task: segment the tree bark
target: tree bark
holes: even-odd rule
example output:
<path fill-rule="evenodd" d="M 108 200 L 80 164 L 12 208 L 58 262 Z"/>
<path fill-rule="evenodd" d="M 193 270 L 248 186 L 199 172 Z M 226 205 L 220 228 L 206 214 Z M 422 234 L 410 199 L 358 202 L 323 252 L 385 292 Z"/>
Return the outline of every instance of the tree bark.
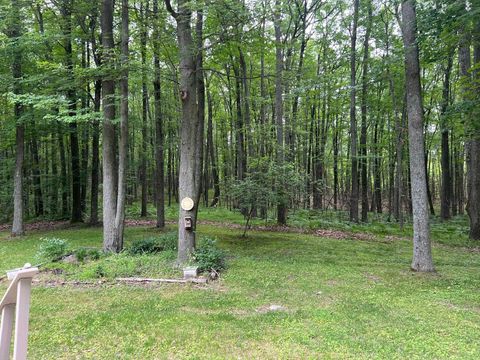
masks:
<path fill-rule="evenodd" d="M 164 189 L 165 185 L 164 174 L 164 138 L 163 119 L 161 97 L 161 86 L 160 51 L 159 46 L 160 38 L 160 34 L 158 30 L 158 24 L 155 22 L 153 33 L 154 63 L 155 78 L 154 81 L 154 95 L 155 117 L 155 130 L 156 134 L 155 139 L 155 152 L 156 174 L 155 178 L 156 184 L 156 224 L 157 228 L 163 228 L 165 225 L 165 193 Z M 158 0 L 153 0 L 153 15 L 156 20 L 158 17 Z"/>
<path fill-rule="evenodd" d="M 64 63 L 67 74 L 67 83 L 66 96 L 68 103 L 68 115 L 72 117 L 76 116 L 77 103 L 76 93 L 74 85 L 74 76 L 72 42 L 72 0 L 63 0 L 61 4 L 60 10 L 62 17 L 63 47 L 65 51 L 64 58 Z M 72 203 L 71 204 L 71 222 L 74 223 L 83 221 L 82 217 L 81 194 L 80 154 L 79 149 L 77 122 L 74 120 L 69 123 L 71 166 Z"/>
<path fill-rule="evenodd" d="M 358 222 L 359 183 L 358 178 L 358 168 L 357 145 L 357 133 L 356 110 L 356 51 L 357 31 L 359 7 L 359 0 L 354 0 L 354 9 L 353 20 L 351 28 L 350 71 L 351 78 L 350 81 L 350 144 L 351 168 L 351 182 L 350 205 L 350 221 Z"/>
<path fill-rule="evenodd" d="M 361 159 L 360 161 L 361 181 L 361 191 L 362 205 L 361 218 L 362 222 L 368 222 L 368 173 L 367 150 L 367 107 L 368 85 L 369 40 L 370 36 L 372 19 L 372 5 L 370 1 L 368 3 L 368 15 L 367 24 L 364 42 L 363 67 L 362 76 L 361 125 L 360 150 Z"/>
<path fill-rule="evenodd" d="M 469 235 L 472 240 L 480 240 L 480 127 L 477 122 L 479 113 L 477 109 L 468 120 L 467 134 L 468 144 L 467 171 L 467 211 L 470 222 L 470 231 Z M 479 68 L 480 64 L 480 21 L 477 16 L 475 20 L 473 36 L 474 54 L 473 88 L 474 96 L 477 101 L 480 96 L 480 72 Z M 476 10 L 480 9 L 477 4 Z"/>
<path fill-rule="evenodd" d="M 405 54 L 405 69 L 407 100 L 407 111 L 409 122 L 410 173 L 412 189 L 413 223 L 414 232 L 413 247 L 413 258 L 411 268 L 416 271 L 427 272 L 434 271 L 429 232 L 429 218 L 427 196 L 427 184 L 425 168 L 423 109 L 420 79 L 419 55 L 416 34 L 417 29 L 416 22 L 415 0 L 407 0 L 402 2 L 402 29 Z"/>
<path fill-rule="evenodd" d="M 141 217 L 147 217 L 148 188 L 147 179 L 147 145 L 148 141 L 147 136 L 148 108 L 148 91 L 147 87 L 146 60 L 147 31 L 146 20 L 146 14 L 149 10 L 143 8 L 143 1 L 140 4 L 140 46 L 142 70 L 142 143 L 141 150 L 140 171 L 141 195 Z"/>
<path fill-rule="evenodd" d="M 113 11 L 113 0 L 102 0 L 102 17 L 101 21 L 103 50 L 102 63 L 105 67 L 106 73 L 102 81 L 102 88 L 104 119 L 103 124 L 103 227 L 104 231 L 103 246 L 105 252 L 120 252 L 123 247 L 123 237 L 126 178 L 126 168 L 128 145 L 128 0 L 122 0 L 121 52 L 121 71 L 120 88 L 121 92 L 120 109 L 120 134 L 118 168 L 116 162 L 116 138 L 114 121 L 115 117 L 115 84 L 111 74 L 114 67 Z"/>
<path fill-rule="evenodd" d="M 14 205 L 14 214 L 11 233 L 12 236 L 19 236 L 24 235 L 24 224 L 23 175 L 24 149 L 24 126 L 21 119 L 23 111 L 22 104 L 15 101 L 14 108 L 14 117 L 16 125 L 15 156 L 14 185 L 13 201 Z M 8 27 L 8 36 L 13 42 L 18 43 L 21 32 L 21 2 L 18 0 L 11 0 L 11 9 L 12 11 L 11 22 Z M 21 86 L 20 82 L 22 77 L 22 47 L 18 45 L 13 45 L 13 59 L 11 68 L 13 80 L 13 90 L 14 94 L 21 94 Z"/>
<path fill-rule="evenodd" d="M 207 124 L 207 146 L 209 153 L 209 159 L 211 163 L 212 176 L 214 192 L 213 198 L 211 204 L 210 202 L 210 207 L 214 207 L 218 204 L 220 197 L 220 185 L 214 145 L 213 140 L 213 102 L 212 98 L 211 93 L 207 85 L 207 107 L 208 111 Z"/>
<path fill-rule="evenodd" d="M 180 97 L 182 105 L 182 117 L 180 129 L 180 158 L 179 181 L 179 200 L 189 197 L 194 200 L 194 207 L 190 210 L 179 209 L 178 229 L 179 233 L 177 263 L 182 264 L 187 262 L 195 247 L 195 233 L 199 199 L 200 199 L 200 187 L 202 166 L 203 132 L 203 124 L 198 117 L 197 100 L 197 88 L 195 46 L 192 36 L 191 25 L 191 2 L 187 0 L 178 0 L 178 12 L 173 10 L 169 0 L 165 0 L 166 8 L 175 19 L 177 24 L 177 36 L 180 53 Z M 191 229 L 186 228 L 186 217 L 191 219 Z"/>
<path fill-rule="evenodd" d="M 283 63 L 281 21 L 281 0 L 275 0 L 274 18 L 275 40 L 276 55 L 275 60 L 276 65 L 275 72 L 275 115 L 276 129 L 277 151 L 277 162 L 281 169 L 282 168 L 285 160 L 283 123 L 283 101 L 282 97 L 283 93 L 283 83 L 282 79 Z M 277 222 L 282 225 L 285 225 L 287 220 L 287 209 L 284 197 L 282 186 L 277 190 L 279 197 L 277 208 Z M 283 175 L 281 180 L 283 181 Z"/>
<path fill-rule="evenodd" d="M 441 159 L 442 173 L 441 196 L 441 209 L 440 216 L 442 220 L 446 220 L 450 219 L 451 215 L 450 209 L 452 204 L 451 201 L 453 191 L 452 186 L 452 179 L 450 165 L 449 127 L 447 123 L 446 114 L 449 105 L 450 97 L 450 77 L 453 64 L 453 51 L 448 57 L 444 75 L 444 79 L 442 95 L 441 118 Z"/>

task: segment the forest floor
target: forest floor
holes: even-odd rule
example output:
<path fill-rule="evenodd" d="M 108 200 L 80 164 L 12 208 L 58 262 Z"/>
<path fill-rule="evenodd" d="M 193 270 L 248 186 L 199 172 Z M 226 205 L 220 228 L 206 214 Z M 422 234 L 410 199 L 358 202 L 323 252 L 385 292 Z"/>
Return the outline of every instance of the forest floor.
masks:
<path fill-rule="evenodd" d="M 39 275 L 33 285 L 29 350 L 29 359 L 143 359 L 184 358 L 207 359 L 242 358 L 246 359 L 363 358 L 451 358 L 476 359 L 480 357 L 480 258 L 478 249 L 466 240 L 464 218 L 458 218 L 447 224 L 434 223 L 432 227 L 433 251 L 437 274 L 419 274 L 409 270 L 412 251 L 409 227 L 400 232 L 397 225 L 374 219 L 370 225 L 351 225 L 334 219 L 328 220 L 298 214 L 291 217 L 292 228 L 278 228 L 257 220 L 246 238 L 242 237 L 241 216 L 223 210 L 202 212 L 198 235 L 215 237 L 228 256 L 228 268 L 219 279 L 205 285 L 161 284 L 126 285 L 114 281 L 118 276 L 181 277 L 173 266 L 175 254 L 166 252 L 156 255 L 114 255 L 84 264 L 58 264 Z M 0 230 L 0 269 L 5 270 L 33 262 L 40 238 L 51 237 L 66 239 L 72 247 L 84 246 L 101 247 L 102 228 L 53 223 L 49 226 L 32 228 L 25 237 L 11 239 L 7 230 Z M 149 223 L 132 219 L 125 232 L 127 245 L 136 239 L 158 236 L 160 232 Z M 0 284 L 0 294 L 4 291 L 8 283 L 4 280 Z M 167 225 L 166 232 L 175 231 L 175 225 Z M 94 278 L 101 268 L 102 278 Z"/>

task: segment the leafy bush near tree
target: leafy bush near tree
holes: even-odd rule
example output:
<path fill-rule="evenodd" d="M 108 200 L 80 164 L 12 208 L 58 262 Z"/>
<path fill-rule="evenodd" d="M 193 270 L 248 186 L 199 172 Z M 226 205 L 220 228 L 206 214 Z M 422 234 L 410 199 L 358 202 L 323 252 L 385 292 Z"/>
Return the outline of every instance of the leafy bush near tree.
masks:
<path fill-rule="evenodd" d="M 201 240 L 201 244 L 194 252 L 192 257 L 195 265 L 197 265 L 200 272 L 210 271 L 214 271 L 218 272 L 226 269 L 226 256 L 224 251 L 218 248 L 216 239 L 206 237 Z"/>
<path fill-rule="evenodd" d="M 158 237 L 152 237 L 136 240 L 127 248 L 127 253 L 131 255 L 150 254 L 157 253 L 163 251 L 175 251 L 177 248 L 177 234 L 173 232 L 164 234 Z"/>

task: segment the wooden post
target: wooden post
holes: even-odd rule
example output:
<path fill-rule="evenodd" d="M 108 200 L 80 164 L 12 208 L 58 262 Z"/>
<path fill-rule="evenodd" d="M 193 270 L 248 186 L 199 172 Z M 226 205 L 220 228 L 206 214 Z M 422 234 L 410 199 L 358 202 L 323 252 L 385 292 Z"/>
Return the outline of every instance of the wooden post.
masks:
<path fill-rule="evenodd" d="M 28 325 L 29 321 L 30 294 L 31 290 L 31 278 L 20 279 L 18 283 L 17 294 L 17 304 L 16 313 L 15 330 L 14 353 L 14 360 L 26 360 L 27 356 Z"/>
<path fill-rule="evenodd" d="M 9 360 L 14 316 L 15 311 L 15 328 L 14 351 L 13 360 L 27 360 L 27 354 L 28 328 L 30 301 L 31 285 L 33 276 L 38 272 L 38 268 L 33 268 L 27 263 L 24 268 L 14 270 L 7 272 L 9 280 L 12 280 L 5 294 L 0 302 L 0 309 L 2 313 L 0 332 L 0 360 Z"/>
<path fill-rule="evenodd" d="M 2 311 L 1 325 L 0 330 L 0 360 L 5 360 L 9 359 L 11 338 L 12 334 L 15 305 L 11 304 L 5 306 Z"/>

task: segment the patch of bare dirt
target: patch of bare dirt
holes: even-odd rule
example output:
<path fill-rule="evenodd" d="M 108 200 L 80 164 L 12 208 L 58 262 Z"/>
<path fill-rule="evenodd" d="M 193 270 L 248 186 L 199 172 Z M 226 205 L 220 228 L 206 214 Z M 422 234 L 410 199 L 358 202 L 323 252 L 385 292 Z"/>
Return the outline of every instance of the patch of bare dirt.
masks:
<path fill-rule="evenodd" d="M 69 221 L 36 221 L 38 222 L 34 222 L 25 224 L 25 231 L 40 230 L 51 230 L 58 229 L 67 228 L 71 225 Z M 11 224 L 0 224 L 0 231 L 5 231 L 10 230 L 11 226 Z"/>
<path fill-rule="evenodd" d="M 263 314 L 271 312 L 284 312 L 289 310 L 285 307 L 281 305 L 275 304 L 271 304 L 269 305 L 264 305 L 256 309 L 255 311 Z"/>
<path fill-rule="evenodd" d="M 379 277 L 373 274 L 367 272 L 363 274 L 365 275 L 365 277 L 369 280 L 373 282 L 377 283 L 381 282 L 382 279 Z"/>

